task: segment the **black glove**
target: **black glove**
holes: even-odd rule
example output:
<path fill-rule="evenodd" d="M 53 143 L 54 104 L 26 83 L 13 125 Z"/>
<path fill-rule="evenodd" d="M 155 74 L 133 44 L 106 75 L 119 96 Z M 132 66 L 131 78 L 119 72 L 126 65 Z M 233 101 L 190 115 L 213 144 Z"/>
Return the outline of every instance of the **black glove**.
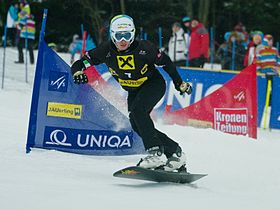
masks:
<path fill-rule="evenodd" d="M 87 75 L 82 71 L 86 69 L 85 64 L 84 65 L 83 59 L 80 59 L 73 63 L 73 65 L 71 67 L 72 74 L 73 76 L 73 80 L 75 84 L 84 84 L 88 82 L 88 79 Z"/>
<path fill-rule="evenodd" d="M 187 93 L 189 96 L 192 92 L 192 86 L 187 82 L 182 81 L 182 82 L 179 87 L 180 94 L 183 95 L 185 93 Z"/>
<path fill-rule="evenodd" d="M 88 78 L 86 74 L 82 71 L 80 71 L 76 72 L 73 76 L 73 80 L 75 84 L 83 84 L 88 83 Z"/>

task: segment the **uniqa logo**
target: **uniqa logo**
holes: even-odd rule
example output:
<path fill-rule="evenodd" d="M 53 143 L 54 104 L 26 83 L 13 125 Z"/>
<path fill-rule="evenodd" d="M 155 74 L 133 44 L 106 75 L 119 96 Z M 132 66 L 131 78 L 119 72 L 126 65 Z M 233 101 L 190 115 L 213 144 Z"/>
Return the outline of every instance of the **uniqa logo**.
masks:
<path fill-rule="evenodd" d="M 53 131 L 52 131 L 50 135 L 50 141 L 45 143 L 48 144 L 55 145 L 68 146 L 73 146 L 69 143 L 66 143 L 67 137 L 65 133 L 63 132 L 65 131 L 59 130 L 58 129 Z"/>
<path fill-rule="evenodd" d="M 109 136 L 105 135 L 99 135 L 97 139 L 94 135 L 91 135 L 87 134 L 83 139 L 81 134 L 78 134 L 77 139 L 77 145 L 80 147 L 90 147 L 107 148 L 105 147 L 114 148 L 131 148 L 131 142 L 129 136 L 127 135 L 126 134 L 124 138 L 119 137 L 121 136 L 113 135 Z"/>

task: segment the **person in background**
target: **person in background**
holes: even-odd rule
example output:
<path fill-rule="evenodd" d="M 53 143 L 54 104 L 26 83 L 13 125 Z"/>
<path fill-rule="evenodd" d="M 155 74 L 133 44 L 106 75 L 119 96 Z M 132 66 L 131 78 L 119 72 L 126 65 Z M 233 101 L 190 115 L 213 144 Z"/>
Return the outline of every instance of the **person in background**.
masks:
<path fill-rule="evenodd" d="M 223 65 L 223 69 L 238 70 L 242 70 L 243 68 L 243 62 L 246 51 L 241 42 L 241 38 L 238 33 L 234 32 L 231 32 L 224 50 Z M 232 60 L 234 56 L 234 62 L 233 64 Z"/>
<path fill-rule="evenodd" d="M 260 73 L 274 72 L 274 67 L 279 66 L 278 59 L 278 53 L 276 48 L 274 47 L 273 46 L 273 36 L 269 34 L 266 34 L 264 37 L 262 44 L 258 45 L 256 49 L 256 54 L 257 62 L 256 60 L 257 67 L 257 71 L 262 72 Z"/>
<path fill-rule="evenodd" d="M 18 47 L 18 61 L 15 61 L 15 63 L 20 63 L 18 64 L 24 63 L 23 49 L 26 45 L 27 43 L 28 52 L 29 50 L 30 62 L 32 64 L 34 64 L 34 57 L 33 48 L 35 37 L 35 24 L 34 17 L 30 12 L 30 7 L 26 0 L 22 0 L 20 5 L 21 9 L 20 13 L 19 14 L 19 22 L 17 25 L 18 31 L 20 32 L 19 36 Z"/>
<path fill-rule="evenodd" d="M 186 161 L 186 157 L 179 144 L 160 131 L 156 129 L 152 120 L 150 114 L 154 107 L 161 99 L 164 95 L 166 90 L 166 82 L 158 70 L 155 65 L 162 66 L 172 79 L 175 87 L 181 94 L 191 94 L 192 88 L 190 84 L 183 81 L 176 69 L 176 67 L 165 53 L 160 52 L 156 46 L 147 40 L 135 40 L 135 26 L 132 18 L 127 15 L 119 15 L 112 18 L 110 25 L 110 35 L 111 39 L 94 49 L 87 52 L 81 59 L 76 61 L 71 67 L 74 83 L 79 84 L 84 84 L 88 82 L 87 75 L 83 72 L 88 66 L 104 63 L 108 66 L 110 72 L 114 78 L 128 93 L 127 102 L 128 106 L 129 118 L 133 130 L 142 138 L 147 155 L 138 162 L 137 166 L 154 169 L 160 167 L 167 171 L 173 171 L 177 169 L 185 168 Z"/>
<path fill-rule="evenodd" d="M 244 58 L 244 62 L 243 63 L 244 67 L 251 65 L 256 63 L 256 50 L 257 46 L 261 44 L 262 42 L 263 37 L 263 33 L 260 31 L 254 31 L 252 34 L 252 40 L 248 45 L 246 54 Z"/>
<path fill-rule="evenodd" d="M 231 32 L 226 32 L 224 35 L 224 41 L 219 47 L 216 53 L 216 58 L 217 62 L 221 64 L 223 69 L 225 69 L 225 66 L 227 62 L 225 58 L 227 54 L 228 46 L 229 36 L 230 38 Z"/>
<path fill-rule="evenodd" d="M 20 13 L 18 14 L 19 18 L 20 19 L 25 17 L 26 16 L 30 16 L 31 12 L 30 6 L 27 0 L 20 0 Z"/>
<path fill-rule="evenodd" d="M 69 47 L 69 52 L 71 56 L 70 61 L 70 62 L 72 65 L 75 60 L 75 54 L 79 52 L 82 57 L 82 52 L 83 40 L 81 39 L 79 39 L 79 35 L 75 34 L 73 37 L 73 40 Z M 94 42 L 90 36 L 88 36 L 86 40 L 86 49 L 84 50 L 88 51 L 92 49 L 96 48 L 96 46 Z"/>
<path fill-rule="evenodd" d="M 182 18 L 183 28 L 185 32 L 186 33 L 190 34 L 190 29 L 191 31 L 190 26 L 190 24 L 191 20 L 189 16 L 185 16 Z"/>
<path fill-rule="evenodd" d="M 20 7 L 19 5 L 20 12 L 18 14 L 18 20 L 16 24 L 17 31 L 16 34 L 16 44 L 17 46 L 20 38 L 21 29 L 20 24 L 23 24 L 27 18 L 28 17 L 30 17 L 31 13 L 31 11 L 29 3 L 28 4 L 27 0 L 20 0 L 20 5 L 19 3 Z"/>
<path fill-rule="evenodd" d="M 7 44 L 12 46 L 16 46 L 16 25 L 18 18 L 18 13 L 19 5 L 17 1 L 12 1 L 12 3 L 9 8 L 7 15 Z"/>
<path fill-rule="evenodd" d="M 191 30 L 189 50 L 189 65 L 192 67 L 203 67 L 204 63 L 208 60 L 209 56 L 209 34 L 207 30 L 204 26 L 199 20 L 199 19 L 195 17 L 195 18 L 192 19 L 191 24 Z"/>
<path fill-rule="evenodd" d="M 175 22 L 172 26 L 172 35 L 169 41 L 168 50 L 168 54 L 172 62 L 173 62 L 178 66 L 185 66 L 188 53 L 188 49 L 189 43 L 188 44 L 189 39 L 189 35 L 186 33 L 184 33 L 184 31 L 179 22 Z"/>
<path fill-rule="evenodd" d="M 244 46 L 245 50 L 248 44 L 249 36 L 249 35 L 247 31 L 246 32 L 246 27 L 244 26 L 242 22 L 240 22 L 234 27 L 234 31 L 238 33 L 239 37 L 240 37 L 241 43 Z"/>
<path fill-rule="evenodd" d="M 187 49 L 186 53 L 187 52 L 186 57 L 187 61 L 186 59 L 186 66 L 189 66 L 189 58 L 188 54 L 190 42 L 190 35 L 191 31 L 190 26 L 190 22 L 191 20 L 189 16 L 184 16 L 181 21 L 182 21 L 183 29 L 188 36 L 187 37 L 188 39 L 186 41 L 187 45 Z"/>

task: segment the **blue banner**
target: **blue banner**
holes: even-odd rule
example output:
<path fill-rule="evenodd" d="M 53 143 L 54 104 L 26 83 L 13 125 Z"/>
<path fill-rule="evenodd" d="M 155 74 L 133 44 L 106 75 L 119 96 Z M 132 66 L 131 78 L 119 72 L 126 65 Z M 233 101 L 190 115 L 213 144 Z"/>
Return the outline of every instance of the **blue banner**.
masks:
<path fill-rule="evenodd" d="M 264 111 L 265 105 L 266 96 L 267 84 L 267 80 L 265 76 L 257 76 L 257 102 L 258 118 L 257 117 L 258 123 L 258 127 L 261 127 L 261 123 Z"/>
<path fill-rule="evenodd" d="M 35 76 L 29 126 L 26 148 L 28 153 L 32 147 L 40 148 L 53 149 L 82 154 L 105 155 L 123 155 L 140 153 L 144 152 L 144 147 L 141 139 L 132 129 L 128 117 L 122 113 L 107 101 L 89 85 L 77 85 L 73 83 L 70 67 L 50 48 L 43 41 L 40 46 Z"/>
<path fill-rule="evenodd" d="M 271 109 L 270 122 L 270 126 L 268 126 L 272 129 L 280 129 L 280 90 L 280 78 L 276 76 L 274 76 L 272 82 L 272 90 L 271 97 L 272 95 L 271 102 Z"/>

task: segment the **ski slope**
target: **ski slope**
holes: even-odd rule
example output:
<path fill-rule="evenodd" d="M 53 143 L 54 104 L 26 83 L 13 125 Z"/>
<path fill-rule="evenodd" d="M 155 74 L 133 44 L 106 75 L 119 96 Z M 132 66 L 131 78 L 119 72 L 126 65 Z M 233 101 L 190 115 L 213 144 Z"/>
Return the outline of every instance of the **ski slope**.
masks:
<path fill-rule="evenodd" d="M 171 137 L 179 141 L 187 155 L 188 161 L 188 171 L 195 173 L 207 173 L 208 176 L 190 185 L 183 184 L 157 183 L 135 180 L 129 180 L 112 177 L 113 172 L 123 167 L 136 164 L 141 156 L 92 156 L 78 155 L 53 151 L 35 149 L 29 154 L 25 154 L 25 147 L 29 117 L 30 106 L 35 65 L 29 67 L 29 83 L 25 83 L 25 65 L 15 64 L 13 58 L 17 57 L 17 49 L 7 48 L 5 89 L 0 91 L 0 186 L 0 209 L 7 210 L 65 210 L 89 209 L 94 210 L 144 210 L 152 209 L 167 210 L 174 209 L 213 210 L 275 210 L 279 210 L 280 174 L 280 131 L 258 131 L 258 140 L 252 140 L 247 137 L 224 134 L 211 129 L 198 129 L 190 127 L 155 125 L 161 130 L 165 132 Z M 0 53 L 0 68 L 2 68 L 3 52 L 1 48 Z M 68 61 L 70 55 L 62 54 L 61 56 Z"/>

